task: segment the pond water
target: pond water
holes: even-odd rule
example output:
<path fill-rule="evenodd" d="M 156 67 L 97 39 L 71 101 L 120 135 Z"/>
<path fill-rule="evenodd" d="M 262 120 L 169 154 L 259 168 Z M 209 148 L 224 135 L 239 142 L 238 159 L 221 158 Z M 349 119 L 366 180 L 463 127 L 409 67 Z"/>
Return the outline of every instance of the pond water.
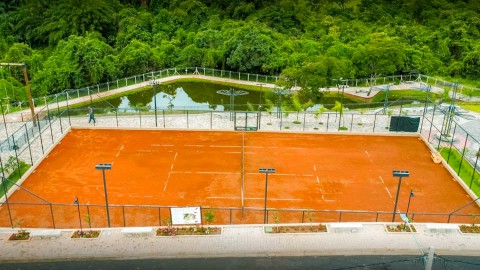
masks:
<path fill-rule="evenodd" d="M 265 104 L 267 98 L 276 104 L 278 96 L 270 92 L 265 92 L 248 90 L 236 87 L 232 87 L 203 82 L 178 82 L 167 85 L 159 85 L 145 91 L 128 94 L 124 96 L 112 98 L 94 102 L 91 106 L 95 108 L 116 108 L 120 111 L 138 110 L 139 108 L 153 110 L 155 107 L 158 110 L 170 109 L 177 110 L 212 110 L 221 111 L 230 110 L 230 96 L 218 94 L 217 91 L 224 90 L 245 91 L 246 95 L 234 96 L 234 106 L 235 110 L 242 111 L 248 110 L 248 102 L 256 111 L 260 104 Z M 327 107 L 332 107 L 337 98 L 323 98 L 314 106 L 308 110 L 317 110 L 322 103 Z M 355 103 L 351 100 L 344 98 L 344 103 Z"/>

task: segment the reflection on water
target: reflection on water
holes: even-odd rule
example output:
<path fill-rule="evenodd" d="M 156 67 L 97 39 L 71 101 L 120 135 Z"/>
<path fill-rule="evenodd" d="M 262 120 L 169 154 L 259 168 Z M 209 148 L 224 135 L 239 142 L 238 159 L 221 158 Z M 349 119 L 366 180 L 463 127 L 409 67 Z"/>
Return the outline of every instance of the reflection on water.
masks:
<path fill-rule="evenodd" d="M 267 104 L 266 99 L 270 99 L 276 107 L 278 96 L 269 92 L 264 92 L 248 90 L 235 87 L 229 87 L 221 85 L 203 82 L 179 82 L 166 85 L 157 85 L 147 90 L 141 92 L 133 93 L 123 96 L 94 102 L 92 106 L 96 108 L 116 108 L 120 111 L 125 110 L 125 111 L 141 109 L 146 110 L 167 110 L 171 109 L 180 110 L 211 110 L 222 111 L 230 109 L 230 97 L 225 95 L 218 94 L 217 91 L 230 89 L 247 91 L 248 94 L 234 97 L 235 110 L 245 111 L 251 108 L 257 110 L 261 104 Z M 330 109 L 338 98 L 324 98 L 307 110 L 317 110 L 321 104 Z M 355 103 L 351 100 L 344 98 L 344 103 Z"/>

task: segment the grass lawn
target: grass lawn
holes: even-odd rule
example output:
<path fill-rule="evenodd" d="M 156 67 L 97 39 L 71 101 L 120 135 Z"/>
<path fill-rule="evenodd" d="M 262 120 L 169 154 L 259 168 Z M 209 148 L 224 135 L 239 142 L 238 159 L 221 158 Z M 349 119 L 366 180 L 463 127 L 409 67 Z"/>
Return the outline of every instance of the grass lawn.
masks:
<path fill-rule="evenodd" d="M 462 162 L 460 171 L 459 175 L 461 179 L 465 182 L 467 186 L 471 186 L 472 191 L 478 196 L 480 196 L 480 174 L 476 171 L 474 169 L 464 158 L 462 161 L 462 157 L 458 151 L 454 149 L 451 150 L 447 148 L 443 148 L 440 153 L 445 160 L 448 160 L 449 165 L 451 166 L 454 171 L 458 173 L 461 160 Z M 473 181 L 472 180 L 472 174 L 474 174 Z M 450 157 L 448 156 L 450 152 Z"/>
<path fill-rule="evenodd" d="M 20 176 L 17 169 L 8 177 L 6 178 L 10 181 L 6 181 L 7 191 L 21 178 L 21 174 L 22 176 L 31 166 L 32 165 L 25 164 L 24 166 L 23 164 L 20 170 L 21 172 Z M 0 182 L 0 197 L 1 197 L 5 194 L 3 185 Z"/>
<path fill-rule="evenodd" d="M 456 103 L 462 108 L 471 111 L 475 112 L 480 113 L 480 103 Z"/>

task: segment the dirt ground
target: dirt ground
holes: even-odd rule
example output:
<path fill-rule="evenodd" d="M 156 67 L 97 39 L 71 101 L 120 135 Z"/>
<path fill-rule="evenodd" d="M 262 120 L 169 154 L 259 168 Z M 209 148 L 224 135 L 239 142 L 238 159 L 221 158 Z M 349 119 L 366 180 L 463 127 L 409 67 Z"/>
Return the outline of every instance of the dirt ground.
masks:
<path fill-rule="evenodd" d="M 273 222 L 275 215 L 283 222 L 315 221 L 320 222 L 338 221 L 340 213 L 326 210 L 349 210 L 341 214 L 341 221 L 391 221 L 399 179 L 391 174 L 395 170 L 409 170 L 410 176 L 402 179 L 397 211 L 406 212 L 411 190 L 416 195 L 410 199 L 409 211 L 417 222 L 447 222 L 446 215 L 472 200 L 442 165 L 433 163 L 428 148 L 418 136 L 394 136 L 252 132 L 142 130 L 73 129 L 35 170 L 8 200 L 13 222 L 23 220 L 22 227 L 49 227 L 64 228 L 79 227 L 78 209 L 85 227 L 87 212 L 91 218 L 93 227 L 107 226 L 104 187 L 102 172 L 94 168 L 99 163 L 112 163 L 112 170 L 105 171 L 111 226 L 142 226 L 163 225 L 169 214 L 169 206 L 196 206 L 216 208 L 216 223 L 262 223 L 264 216 L 266 175 L 259 172 L 259 168 L 274 168 L 275 172 L 268 175 L 267 209 L 269 221 Z M 457 213 L 467 215 L 463 217 L 452 216 L 450 222 L 467 223 L 472 221 L 470 214 L 480 215 L 480 208 L 473 203 Z M 0 226 L 11 226 L 8 210 L 5 203 L 0 210 Z M 278 209 L 311 209 L 311 211 L 283 212 Z M 80 210 L 73 203 L 77 196 L 80 203 Z M 244 206 L 243 214 L 238 210 Z M 313 210 L 324 210 L 314 214 Z"/>

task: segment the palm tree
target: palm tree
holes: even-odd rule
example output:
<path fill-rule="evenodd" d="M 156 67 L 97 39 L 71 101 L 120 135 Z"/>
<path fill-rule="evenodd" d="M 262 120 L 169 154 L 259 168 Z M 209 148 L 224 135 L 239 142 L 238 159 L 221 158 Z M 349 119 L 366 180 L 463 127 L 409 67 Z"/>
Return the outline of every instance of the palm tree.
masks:
<path fill-rule="evenodd" d="M 335 105 L 332 109 L 332 111 L 338 112 L 340 114 L 339 129 L 337 130 L 345 129 L 344 124 L 345 121 L 343 117 L 343 127 L 342 124 L 340 122 L 344 113 L 344 107 L 343 107 L 341 102 L 337 101 L 335 101 Z"/>

